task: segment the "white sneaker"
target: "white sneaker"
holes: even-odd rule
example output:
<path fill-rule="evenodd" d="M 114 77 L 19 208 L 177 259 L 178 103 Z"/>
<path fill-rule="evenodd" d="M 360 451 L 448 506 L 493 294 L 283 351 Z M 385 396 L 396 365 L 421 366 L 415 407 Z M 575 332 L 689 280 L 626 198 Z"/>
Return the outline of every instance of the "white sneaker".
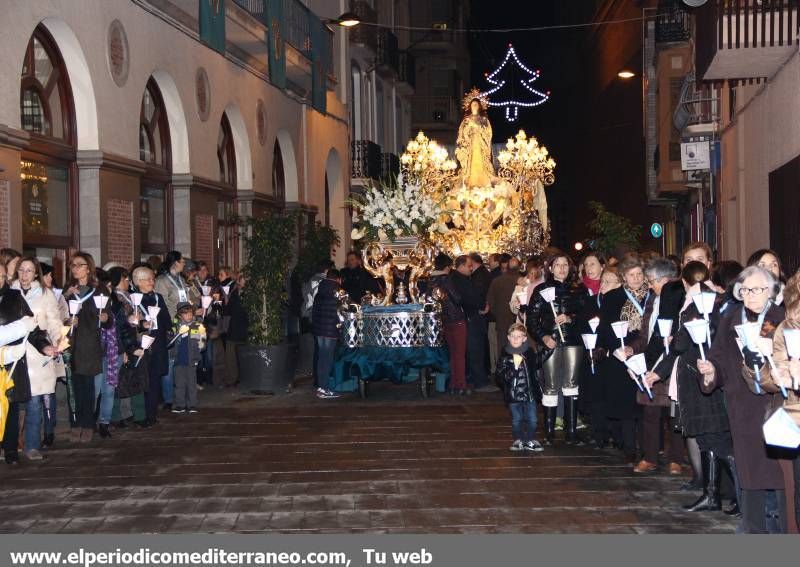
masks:
<path fill-rule="evenodd" d="M 531 440 L 524 443 L 524 449 L 527 451 L 540 452 L 545 451 L 543 447 L 539 442 L 535 440 Z"/>
<path fill-rule="evenodd" d="M 316 392 L 316 396 L 321 399 L 334 399 L 340 397 L 340 394 L 328 389 L 318 388 Z"/>
<path fill-rule="evenodd" d="M 520 451 L 524 450 L 524 443 L 520 440 L 515 440 L 510 448 L 511 451 Z"/>

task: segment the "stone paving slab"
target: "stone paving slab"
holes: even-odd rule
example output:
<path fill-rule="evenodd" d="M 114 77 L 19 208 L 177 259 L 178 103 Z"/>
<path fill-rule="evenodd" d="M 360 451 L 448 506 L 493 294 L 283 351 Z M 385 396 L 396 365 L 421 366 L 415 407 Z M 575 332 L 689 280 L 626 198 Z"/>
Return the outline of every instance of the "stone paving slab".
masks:
<path fill-rule="evenodd" d="M 296 389 L 290 396 L 266 397 L 248 396 L 230 390 L 201 392 L 201 412 L 195 415 L 164 415 L 155 428 L 114 430 L 112 440 L 95 439 L 90 445 L 70 445 L 61 429 L 45 461 L 0 470 L 0 502 L 4 502 L 0 533 L 560 533 L 732 533 L 736 522 L 720 513 L 688 514 L 679 507 L 696 496 L 678 489 L 686 478 L 657 474 L 639 477 L 616 451 L 558 445 L 537 455 L 509 453 L 510 420 L 498 394 L 458 397 L 439 395 L 422 401 L 414 384 L 402 387 L 376 383 L 367 401 L 350 395 L 336 400 L 316 400 L 309 387 Z"/>

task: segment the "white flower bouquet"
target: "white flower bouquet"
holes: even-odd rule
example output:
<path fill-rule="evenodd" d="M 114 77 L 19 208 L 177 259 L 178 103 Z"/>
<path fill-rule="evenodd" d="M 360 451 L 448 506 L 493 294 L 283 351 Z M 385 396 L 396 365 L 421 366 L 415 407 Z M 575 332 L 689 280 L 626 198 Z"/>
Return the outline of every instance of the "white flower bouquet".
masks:
<path fill-rule="evenodd" d="M 436 232 L 445 233 L 449 229 L 444 222 L 447 212 L 442 201 L 437 201 L 436 197 L 425 192 L 420 185 L 406 182 L 402 174 L 397 177 L 397 185 L 382 185 L 369 187 L 364 194 L 355 196 L 348 201 L 354 209 L 352 239 L 383 240 L 393 241 L 397 238 L 406 237 L 427 237 Z"/>

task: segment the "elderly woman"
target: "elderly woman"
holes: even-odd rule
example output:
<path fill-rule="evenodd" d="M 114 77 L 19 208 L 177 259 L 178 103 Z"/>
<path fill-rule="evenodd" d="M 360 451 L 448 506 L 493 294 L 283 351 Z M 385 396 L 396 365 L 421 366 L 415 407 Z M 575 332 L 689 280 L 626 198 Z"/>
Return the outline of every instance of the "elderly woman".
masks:
<path fill-rule="evenodd" d="M 169 370 L 168 351 L 167 352 L 168 333 L 171 328 L 172 321 L 163 297 L 155 291 L 155 277 L 153 271 L 145 266 L 140 266 L 133 271 L 132 277 L 135 288 L 143 295 L 137 316 L 139 323 L 139 330 L 152 336 L 155 340 L 149 349 L 148 358 L 148 388 L 146 394 L 146 406 L 147 424 L 154 425 L 157 421 L 158 406 L 162 390 L 162 377 L 168 374 Z M 154 318 L 149 315 L 150 308 L 159 309 Z"/>
<path fill-rule="evenodd" d="M 547 280 L 534 289 L 530 303 L 521 308 L 526 315 L 526 325 L 530 336 L 545 349 L 543 367 L 544 383 L 542 404 L 544 408 L 546 444 L 553 444 L 559 392 L 564 396 L 564 427 L 567 444 L 578 443 L 577 432 L 577 402 L 579 391 L 579 378 L 584 352 L 581 334 L 586 326 L 583 316 L 588 295 L 585 286 L 578 280 L 576 267 L 570 257 L 562 253 L 556 253 L 549 264 Z M 541 293 L 551 289 L 555 297 L 550 305 Z"/>
<path fill-rule="evenodd" d="M 628 332 L 625 338 L 626 345 L 637 338 L 642 329 L 642 320 L 650 293 L 649 287 L 645 278 L 642 265 L 636 256 L 628 256 L 620 263 L 618 270 L 622 275 L 623 286 L 601 296 L 600 323 L 598 330 L 598 346 L 611 354 L 621 346 L 620 340 L 613 331 L 612 324 L 618 321 L 626 321 L 628 325 Z M 625 366 L 616 356 L 610 356 L 600 369 L 600 377 L 605 384 L 608 416 L 612 435 L 616 444 L 624 453 L 625 461 L 633 466 L 636 460 L 636 420 L 641 416 L 641 409 L 636 402 L 637 385 L 628 374 Z"/>
<path fill-rule="evenodd" d="M 744 302 L 741 307 L 728 309 L 720 322 L 715 339 L 705 361 L 697 359 L 696 366 L 702 377 L 703 392 L 710 393 L 721 387 L 724 392 L 741 492 L 740 505 L 743 515 L 741 529 L 744 533 L 768 533 L 766 508 L 768 493 L 774 490 L 778 500 L 779 515 L 785 525 L 785 505 L 783 476 L 777 460 L 770 456 L 763 437 L 762 426 L 773 396 L 761 389 L 761 394 L 754 393 L 743 378 L 754 364 L 761 364 L 760 359 L 751 351 L 744 349 L 744 363 L 736 342 L 736 326 L 748 323 L 758 323 L 761 337 L 773 338 L 776 327 L 784 320 L 784 309 L 773 302 L 780 289 L 779 281 L 771 272 L 756 266 L 750 266 L 744 270 L 736 280 L 734 296 Z"/>
<path fill-rule="evenodd" d="M 780 290 L 774 301 L 775 304 L 780 305 L 783 303 L 783 291 L 786 278 L 783 271 L 783 267 L 780 259 L 778 255 L 774 250 L 768 249 L 761 249 L 754 252 L 748 259 L 747 266 L 757 266 L 771 272 L 774 277 L 780 282 Z"/>

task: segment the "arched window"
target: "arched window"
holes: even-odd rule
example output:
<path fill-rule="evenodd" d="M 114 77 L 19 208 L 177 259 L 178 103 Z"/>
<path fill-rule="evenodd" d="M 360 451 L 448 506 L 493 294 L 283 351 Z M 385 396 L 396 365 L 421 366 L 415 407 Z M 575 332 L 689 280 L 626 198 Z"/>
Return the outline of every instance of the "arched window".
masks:
<path fill-rule="evenodd" d="M 140 200 L 140 230 L 142 255 L 162 254 L 171 248 L 170 211 L 170 203 L 171 161 L 169 128 L 166 111 L 161 93 L 154 79 L 150 78 L 146 86 L 140 107 L 139 142 L 139 159 L 145 163 L 146 169 L 141 181 Z"/>
<path fill-rule="evenodd" d="M 352 140 L 358 140 L 363 139 L 361 135 L 362 131 L 361 121 L 362 115 L 362 98 L 361 94 L 362 90 L 361 73 L 360 69 L 356 62 L 352 60 L 351 65 L 351 101 L 352 99 L 351 109 Z"/>
<path fill-rule="evenodd" d="M 237 180 L 235 151 L 231 128 L 227 116 L 223 114 L 218 135 L 217 146 L 217 155 L 219 166 L 219 179 L 221 183 L 228 185 L 235 189 Z"/>
<path fill-rule="evenodd" d="M 56 282 L 61 285 L 64 275 L 63 265 L 69 249 L 74 246 L 74 228 L 77 172 L 75 162 L 74 104 L 67 71 L 56 43 L 44 26 L 38 26 L 28 44 L 22 64 L 20 98 L 20 120 L 22 128 L 31 134 L 31 144 L 22 152 L 20 168 L 22 200 L 22 228 L 24 253 L 44 259 L 56 267 Z"/>
<path fill-rule="evenodd" d="M 236 220 L 236 202 L 235 198 L 237 181 L 236 156 L 232 130 L 227 115 L 223 113 L 218 134 L 217 145 L 217 154 L 219 169 L 219 180 L 223 187 L 217 202 L 217 231 L 216 256 L 217 266 L 228 266 L 238 270 L 238 253 L 239 249 L 238 226 Z"/>
<path fill-rule="evenodd" d="M 273 196 L 282 204 L 285 200 L 285 194 L 286 186 L 284 164 L 279 142 L 276 140 L 273 153 L 272 180 Z"/>

